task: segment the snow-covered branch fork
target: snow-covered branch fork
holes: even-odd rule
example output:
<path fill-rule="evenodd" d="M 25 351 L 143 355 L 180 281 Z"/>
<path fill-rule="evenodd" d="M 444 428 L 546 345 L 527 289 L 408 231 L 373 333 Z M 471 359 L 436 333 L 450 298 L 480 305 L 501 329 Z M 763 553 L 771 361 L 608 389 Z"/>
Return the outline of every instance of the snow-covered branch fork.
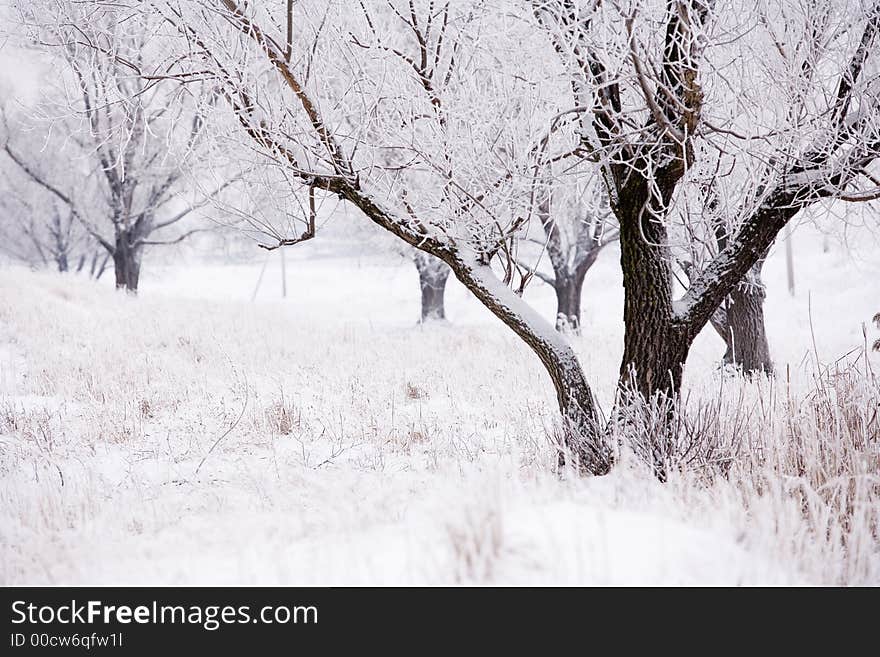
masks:
<path fill-rule="evenodd" d="M 747 26 L 720 3 L 676 0 L 665 3 L 637 2 L 625 16 L 602 2 L 586 7 L 567 0 L 534 1 L 536 14 L 567 62 L 593 119 L 582 127 L 585 149 L 603 168 L 620 231 L 624 283 L 626 339 L 620 378 L 646 399 L 658 393 L 675 396 L 680 388 L 683 368 L 692 341 L 731 291 L 766 253 L 783 227 L 801 210 L 822 199 L 852 199 L 871 196 L 870 191 L 849 191 L 880 154 L 877 125 L 880 108 L 876 72 L 868 76 L 866 62 L 875 53 L 880 8 L 839 2 L 822 19 L 807 16 L 802 27 L 812 51 L 784 64 L 797 68 L 802 115 L 785 114 L 765 133 L 780 135 L 775 143 L 765 138 L 759 151 L 753 136 L 719 131 L 707 117 L 733 108 L 760 130 L 763 108 L 742 102 L 748 79 L 714 78 L 714 68 L 723 57 L 725 46 L 712 40 L 726 23 L 739 35 L 737 58 L 754 57 L 761 49 L 774 59 L 765 34 L 751 43 L 743 31 Z M 703 177 L 718 156 L 731 171 L 748 167 L 758 178 L 737 181 L 741 196 L 726 209 L 735 227 L 724 248 L 696 275 L 681 299 L 675 300 L 671 240 L 668 232 L 685 187 Z M 790 80 L 765 78 L 755 70 L 755 81 L 779 92 Z M 836 73 L 819 79 L 803 72 L 819 64 Z M 704 91 L 701 79 L 714 83 L 711 92 Z M 801 146 L 808 127 L 812 146 Z M 776 56 L 796 58 L 777 48 Z M 764 14 L 755 19 L 760 32 Z"/>

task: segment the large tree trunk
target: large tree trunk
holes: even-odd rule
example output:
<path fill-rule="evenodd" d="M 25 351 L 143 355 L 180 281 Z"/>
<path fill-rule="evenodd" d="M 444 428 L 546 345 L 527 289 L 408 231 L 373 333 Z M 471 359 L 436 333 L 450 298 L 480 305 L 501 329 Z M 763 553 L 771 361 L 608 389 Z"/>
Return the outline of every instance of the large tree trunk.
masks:
<path fill-rule="evenodd" d="M 624 314 L 625 333 L 623 358 L 620 371 L 620 380 L 622 387 L 640 395 L 646 401 L 659 394 L 671 400 L 677 397 L 680 390 L 684 364 L 695 334 L 692 328 L 676 322 L 672 301 L 672 269 L 671 258 L 664 246 L 667 240 L 666 230 L 662 223 L 649 218 L 652 213 L 645 211 L 646 195 L 641 198 L 622 199 L 619 211 L 620 227 L 621 263 L 625 293 Z"/>
<path fill-rule="evenodd" d="M 614 455 L 605 437 L 594 397 L 574 351 L 566 339 L 509 288 L 497 279 L 489 266 L 455 255 L 450 257 L 449 263 L 457 278 L 494 314 L 518 335 L 539 358 L 553 382 L 562 419 L 562 434 L 559 441 L 559 466 L 569 463 L 586 472 L 597 475 L 606 474 L 613 464 Z"/>
<path fill-rule="evenodd" d="M 763 309 L 765 290 L 760 278 L 760 264 L 757 264 L 743 282 L 735 286 L 726 300 L 712 316 L 711 323 L 725 342 L 727 348 L 724 357 L 724 363 L 735 366 L 747 375 L 763 373 L 773 374 L 773 366 L 766 334 Z"/>
<path fill-rule="evenodd" d="M 671 255 L 668 250 L 666 229 L 662 223 L 651 218 L 652 214 L 662 215 L 660 211 L 648 212 L 648 191 L 641 189 L 642 195 L 634 194 L 622 199 L 619 205 L 621 262 L 625 295 L 624 308 L 624 353 L 620 368 L 619 391 L 615 416 L 626 428 L 624 432 L 634 449 L 650 463 L 656 476 L 662 481 L 666 481 L 669 458 L 674 447 L 674 420 L 682 382 L 685 362 L 696 331 L 678 320 L 673 305 L 673 280 Z"/>
<path fill-rule="evenodd" d="M 437 258 L 423 252 L 417 252 L 414 256 L 414 261 L 418 271 L 421 293 L 421 323 L 439 320 L 445 320 L 445 305 L 444 301 L 446 285 L 450 271 L 448 265 Z"/>
<path fill-rule="evenodd" d="M 116 240 L 113 256 L 116 284 L 117 289 L 123 289 L 132 293 L 136 293 L 138 288 L 142 247 L 131 247 L 127 234 L 121 233 Z"/>

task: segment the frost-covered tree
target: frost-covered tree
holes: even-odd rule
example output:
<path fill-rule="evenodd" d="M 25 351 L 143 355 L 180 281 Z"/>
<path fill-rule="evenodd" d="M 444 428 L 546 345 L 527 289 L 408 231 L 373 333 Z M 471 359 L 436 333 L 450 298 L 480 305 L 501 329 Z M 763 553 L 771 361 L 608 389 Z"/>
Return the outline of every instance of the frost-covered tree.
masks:
<path fill-rule="evenodd" d="M 538 278 L 553 287 L 557 299 L 556 326 L 557 331 L 581 334 L 581 302 L 584 279 L 604 247 L 617 240 L 617 227 L 607 203 L 607 198 L 597 183 L 602 182 L 596 177 L 567 161 L 564 172 L 553 173 L 553 163 L 548 168 L 548 181 L 535 211 L 542 229 L 542 237 L 527 240 L 538 247 L 538 253 L 527 260 L 526 268 Z M 552 273 L 544 271 L 542 261 L 548 262 Z"/>
<path fill-rule="evenodd" d="M 880 152 L 877 37 L 880 9 L 875 2 L 795 0 L 760 2 L 697 0 L 636 0 L 624 3 L 568 0 L 535 0 L 535 13 L 557 50 L 569 64 L 587 157 L 601 168 L 620 227 L 621 260 L 625 291 L 625 347 L 620 376 L 642 398 L 659 393 L 674 397 L 680 388 L 684 364 L 694 338 L 765 254 L 781 230 L 800 210 L 826 199 L 862 200 L 877 195 L 877 179 L 870 169 Z M 675 286 L 673 245 L 668 230 L 684 189 L 705 178 L 706 164 L 720 157 L 726 183 L 720 206 L 732 229 L 721 247 L 679 293 Z"/>
<path fill-rule="evenodd" d="M 18 203 L 7 194 L 0 199 L 0 251 L 14 260 L 35 267 L 52 267 L 60 273 L 71 271 L 80 272 L 84 270 L 97 279 L 103 275 L 109 258 L 79 227 L 71 212 L 54 204 L 48 209 L 36 208 L 29 202 Z"/>
<path fill-rule="evenodd" d="M 90 6 L 115 17 L 115 24 L 124 25 L 123 16 L 153 8 L 166 22 L 161 42 L 168 50 L 162 61 L 144 61 L 140 67 L 141 79 L 174 77 L 183 88 L 193 79 L 210 79 L 226 103 L 222 110 L 233 115 L 249 145 L 274 167 L 281 163 L 290 183 L 305 188 L 311 198 L 334 196 L 354 206 L 368 219 L 415 248 L 443 262 L 463 284 L 537 354 L 554 383 L 563 420 L 565 444 L 588 471 L 605 472 L 611 463 L 592 393 L 571 345 L 519 297 L 524 277 L 515 260 L 515 241 L 533 216 L 533 192 L 543 166 L 541 148 L 551 117 L 560 110 L 553 98 L 557 91 L 540 85 L 541 55 L 528 58 L 529 34 L 520 19 L 497 12 L 483 2 L 411 2 L 371 3 L 367 14 L 346 2 L 193 2 L 95 3 Z M 395 27 L 402 18 L 424 31 L 423 44 L 416 35 L 417 68 L 395 40 L 403 36 Z M 432 70 L 445 72 L 439 103 L 426 88 L 422 57 Z M 280 247 L 314 237 L 316 224 L 304 216 L 301 228 L 276 242 Z M 439 39 L 458 44 L 435 55 Z M 532 69 L 525 75 L 510 64 L 526 62 Z"/>
<path fill-rule="evenodd" d="M 8 139 L 1 149 L 8 157 L 0 158 L 0 250 L 12 259 L 36 267 L 51 267 L 60 272 L 87 270 L 92 277 L 101 278 L 109 258 L 77 219 L 71 208 L 34 181 L 16 162 L 17 154 L 9 147 Z M 36 140 L 31 133 L 20 133 L 15 141 L 23 144 L 23 150 L 39 154 L 46 142 Z M 52 177 L 70 176 L 70 164 L 44 157 L 44 166 L 52 171 Z M 10 120 L 4 115 L 4 133 L 0 138 L 7 139 Z"/>
<path fill-rule="evenodd" d="M 27 199 L 16 193 L 9 182 L 12 177 L 8 172 L 4 172 L 0 194 L 0 249 L 5 255 L 34 267 L 52 267 L 61 273 L 69 270 L 71 260 L 75 258 L 83 236 L 76 231 L 76 223 L 70 212 L 60 212 L 57 204 L 44 207 L 37 207 Z"/>
<path fill-rule="evenodd" d="M 792 0 L 783 3 L 683 0 L 628 2 L 553 0 L 536 3 L 537 21 L 487 2 L 393 2 L 373 5 L 369 20 L 349 3 L 315 0 L 246 3 L 235 0 L 157 0 L 137 2 L 95 0 L 70 6 L 85 6 L 124 27 L 130 16 L 154 10 L 164 21 L 153 40 L 162 52 L 137 64 L 140 79 L 174 81 L 180 89 L 209 80 L 225 102 L 217 111 L 234 118 L 250 148 L 311 199 L 335 196 L 405 243 L 445 262 L 463 285 L 536 353 L 553 381 L 563 421 L 564 441 L 590 473 L 606 472 L 612 462 L 590 386 L 570 344 L 520 298 L 532 272 L 518 265 L 517 242 L 535 218 L 552 153 L 544 147 L 560 114 L 577 118 L 583 159 L 599 168 L 619 227 L 625 296 L 625 346 L 620 378 L 643 397 L 678 394 L 686 355 L 696 334 L 770 246 L 778 233 L 800 210 L 824 199 L 856 200 L 878 194 L 876 179 L 869 168 L 879 154 L 876 43 L 879 9 L 850 0 L 821 3 Z M 705 179 L 706 152 L 721 158 L 733 173 L 719 189 L 732 233 L 680 293 L 675 286 L 675 255 L 669 229 L 684 190 Z M 443 56 L 456 59 L 439 106 L 425 92 L 424 81 L 396 45 L 363 47 L 376 35 L 398 34 L 388 25 L 406 15 L 426 31 L 458 29 L 460 45 Z M 314 211 L 302 216 L 302 229 L 277 238 L 277 246 L 294 244 L 315 236 Z M 564 62 L 574 106 L 547 71 Z M 120 61 L 111 40 L 99 50 L 111 60 Z M 802 112 L 791 112 L 794 96 L 804 99 Z M 416 50 L 431 57 L 427 39 Z"/>
<path fill-rule="evenodd" d="M 140 77 L 134 72 L 145 55 L 159 18 L 146 14 L 132 15 L 123 27 L 82 10 L 77 14 L 68 13 L 69 6 L 20 4 L 21 16 L 32 27 L 36 44 L 46 49 L 56 67 L 55 86 L 48 85 L 34 118 L 7 125 L 2 148 L 8 160 L 20 169 L 32 185 L 56 204 L 64 207 L 63 214 L 84 230 L 112 259 L 117 287 L 135 292 L 138 288 L 143 250 L 150 245 L 177 243 L 199 229 L 169 232 L 205 202 L 205 195 L 180 166 L 185 157 L 194 157 L 202 134 L 202 114 L 210 99 L 205 86 L 190 86 L 185 93 Z M 110 41 L 116 58 L 107 58 L 103 53 Z"/>

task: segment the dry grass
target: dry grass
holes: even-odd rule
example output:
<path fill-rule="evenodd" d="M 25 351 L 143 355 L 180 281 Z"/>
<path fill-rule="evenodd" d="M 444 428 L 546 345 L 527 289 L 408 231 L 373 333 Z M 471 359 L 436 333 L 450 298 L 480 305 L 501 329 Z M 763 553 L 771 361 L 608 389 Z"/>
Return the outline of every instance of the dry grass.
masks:
<path fill-rule="evenodd" d="M 656 476 L 671 478 L 688 498 L 698 495 L 718 496 L 761 526 L 758 532 L 746 529 L 747 535 L 772 543 L 773 552 L 794 560 L 807 572 L 821 573 L 822 582 L 840 584 L 878 582 L 880 571 L 880 384 L 864 352 L 828 367 L 816 367 L 805 385 L 759 377 L 746 381 L 737 375 L 723 380 L 713 396 L 691 392 L 680 405 L 657 399 L 648 404 L 624 404 L 614 431 L 624 449 L 624 460 L 630 458 Z M 792 524 L 769 522 L 783 517 Z"/>
<path fill-rule="evenodd" d="M 0 581 L 7 583 L 449 583 L 771 583 L 880 584 L 880 434 L 878 381 L 865 357 L 752 382 L 699 370 L 669 433 L 657 430 L 671 415 L 663 406 L 635 414 L 617 429 L 625 448 L 613 474 L 599 479 L 558 478 L 547 434 L 555 419 L 554 398 L 535 359 L 504 331 L 469 327 L 439 331 L 375 329 L 367 325 L 323 326 L 292 318 L 273 308 L 125 297 L 86 284 L 30 274 L 0 275 L 0 336 L 15 370 L 5 381 L 0 406 Z M 659 455 L 670 476 L 660 485 L 650 472 Z M 586 341 L 578 346 L 600 356 L 603 351 Z M 656 435 L 670 436 L 658 448 Z"/>

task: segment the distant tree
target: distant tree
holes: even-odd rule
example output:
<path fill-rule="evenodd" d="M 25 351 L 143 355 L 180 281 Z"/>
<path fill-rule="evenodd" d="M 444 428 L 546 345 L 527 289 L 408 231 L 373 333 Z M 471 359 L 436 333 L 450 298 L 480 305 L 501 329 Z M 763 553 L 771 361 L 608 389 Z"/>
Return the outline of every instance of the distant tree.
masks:
<path fill-rule="evenodd" d="M 100 278 L 110 258 L 76 219 L 71 209 L 51 194 L 34 193 L 33 182 L 15 163 L 7 158 L 6 162 L 0 162 L 0 248 L 7 256 L 34 267 L 52 267 L 59 272 L 76 271 L 87 271 L 93 278 Z M 57 173 L 63 169 L 64 163 L 54 163 L 53 167 Z M 42 148 L 31 140 L 31 150 L 37 152 Z"/>
<path fill-rule="evenodd" d="M 553 274 L 543 272 L 537 263 L 526 266 L 536 277 L 553 287 L 557 299 L 556 326 L 557 331 L 581 334 L 581 302 L 583 285 L 586 275 L 595 263 L 604 247 L 616 241 L 618 234 L 617 227 L 604 194 L 597 184 L 596 175 L 591 178 L 579 172 L 574 178 L 575 184 L 560 181 L 563 176 L 548 177 L 552 182 L 548 183 L 535 211 L 543 231 L 543 238 L 534 241 L 540 246 L 539 260 L 545 255 Z"/>
<path fill-rule="evenodd" d="M 3 151 L 37 189 L 65 208 L 65 234 L 76 223 L 112 258 L 117 288 L 137 292 L 144 248 L 153 245 L 178 243 L 199 229 L 192 228 L 160 239 L 154 236 L 176 225 L 206 203 L 206 197 L 217 192 L 200 193 L 181 168 L 181 160 L 193 156 L 201 141 L 202 113 L 211 97 L 198 84 L 188 88 L 188 93 L 180 93 L 134 74 L 132 68 L 142 61 L 156 23 L 155 17 L 135 14 L 124 27 L 94 20 L 81 23 L 45 23 L 38 37 L 58 64 L 59 87 L 54 95 L 47 90 L 39 109 L 41 119 L 28 121 L 28 134 L 21 127 L 8 125 Z M 20 5 L 25 19 L 32 23 L 44 18 L 44 8 L 27 4 Z M 112 39 L 119 58 L 111 59 L 101 55 L 101 39 Z M 36 136 L 43 142 L 40 148 L 33 147 Z"/>
<path fill-rule="evenodd" d="M 726 347 L 722 361 L 724 365 L 732 367 L 746 375 L 763 374 L 772 375 L 774 371 L 765 325 L 764 308 L 766 289 L 760 275 L 767 255 L 766 251 L 731 291 L 711 316 L 709 322 L 724 342 Z M 697 189 L 697 208 L 693 211 L 687 208 L 686 213 L 699 215 L 696 221 L 684 221 L 687 227 L 685 244 L 688 255 L 677 260 L 687 279 L 696 278 L 704 267 L 725 248 L 729 239 L 735 228 L 720 210 L 721 203 L 714 185 L 714 179 L 699 185 L 694 185 Z M 701 225 L 705 230 L 705 235 L 698 235 Z"/>
<path fill-rule="evenodd" d="M 420 319 L 421 323 L 446 319 L 445 306 L 445 290 L 450 271 L 449 267 L 442 261 L 421 251 L 416 251 L 412 256 L 419 274 L 419 280 L 421 295 L 421 310 Z"/>
<path fill-rule="evenodd" d="M 74 256 L 80 236 L 75 234 L 75 222 L 69 212 L 63 217 L 57 206 L 35 209 L 26 200 L 17 198 L 11 190 L 3 189 L 0 198 L 0 250 L 15 260 L 25 263 L 33 267 L 54 267 L 60 272 L 68 271 L 70 261 Z"/>
<path fill-rule="evenodd" d="M 724 364 L 732 366 L 748 375 L 758 373 L 773 374 L 774 369 L 765 327 L 763 307 L 766 296 L 765 287 L 761 278 L 763 259 L 758 261 L 740 282 L 735 286 L 716 311 L 710 318 L 711 325 L 725 342 L 726 348 L 723 357 Z"/>

